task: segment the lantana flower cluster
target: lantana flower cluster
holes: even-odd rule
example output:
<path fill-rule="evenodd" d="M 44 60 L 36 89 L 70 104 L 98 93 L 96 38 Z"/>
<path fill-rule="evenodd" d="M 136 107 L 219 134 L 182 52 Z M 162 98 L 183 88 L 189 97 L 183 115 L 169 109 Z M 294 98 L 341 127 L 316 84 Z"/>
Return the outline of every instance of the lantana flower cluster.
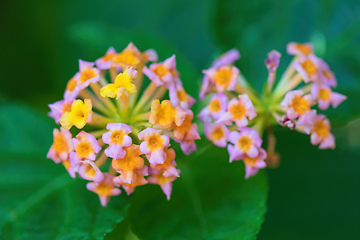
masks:
<path fill-rule="evenodd" d="M 276 75 L 280 60 L 281 54 L 274 50 L 268 53 L 268 57 L 265 61 L 265 65 L 268 71 L 268 78 L 262 93 L 256 92 L 234 64 L 240 57 L 240 53 L 235 49 L 230 50 L 214 61 L 209 69 L 203 70 L 204 75 L 199 96 L 206 104 L 198 116 L 204 124 L 205 136 L 218 147 L 227 148 L 229 155 L 229 161 L 243 160 L 245 167 L 245 179 L 257 173 L 259 169 L 269 166 L 276 166 L 279 161 L 279 156 L 275 151 L 275 145 L 276 139 L 273 132 L 273 126 L 280 125 L 310 135 L 310 140 L 313 145 L 319 145 L 319 149 L 335 148 L 335 140 L 332 134 L 329 120 L 315 109 L 315 105 L 321 110 L 327 110 L 331 105 L 334 109 L 347 97 L 332 90 L 337 84 L 335 76 L 325 61 L 315 55 L 311 44 L 289 43 L 287 47 L 287 53 L 295 56 L 275 86 Z M 267 130 L 267 150 L 262 148 L 262 137 L 265 130 Z"/>
<path fill-rule="evenodd" d="M 136 187 L 147 183 L 158 184 L 169 200 L 172 190 L 172 182 L 179 177 L 180 171 L 176 168 L 175 151 L 170 146 L 170 138 L 180 144 L 182 150 L 186 155 L 196 150 L 195 140 L 200 139 L 197 126 L 193 121 L 194 115 L 190 109 L 195 101 L 184 89 L 176 65 L 175 55 L 159 63 L 155 63 L 158 57 L 154 49 L 141 52 L 131 43 L 123 51 L 117 52 L 113 47 L 109 48 L 105 55 L 94 62 L 79 61 L 79 70 L 68 82 L 62 100 L 49 105 L 51 111 L 49 115 L 62 127 L 53 130 L 53 142 L 47 155 L 51 159 L 56 163 L 62 163 L 73 179 L 77 176 L 90 181 L 87 185 L 87 189 L 98 194 L 102 205 L 106 206 L 110 197 L 121 194 L 120 186 L 130 195 Z M 151 81 L 142 91 L 144 75 Z M 164 99 L 168 92 L 169 100 Z M 147 62 L 153 62 L 147 67 Z"/>

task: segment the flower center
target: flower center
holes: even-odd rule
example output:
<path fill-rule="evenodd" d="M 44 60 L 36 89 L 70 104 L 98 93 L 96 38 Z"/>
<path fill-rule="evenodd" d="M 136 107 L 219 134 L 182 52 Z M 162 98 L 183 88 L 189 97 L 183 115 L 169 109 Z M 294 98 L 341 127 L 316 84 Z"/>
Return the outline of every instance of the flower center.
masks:
<path fill-rule="evenodd" d="M 158 75 L 161 78 L 168 74 L 169 72 L 167 68 L 161 64 L 162 65 L 157 65 L 153 70 L 157 76 Z"/>
<path fill-rule="evenodd" d="M 319 98 L 324 101 L 329 101 L 331 96 L 331 92 L 328 89 L 324 88 L 320 88 L 319 93 Z"/>
<path fill-rule="evenodd" d="M 82 71 L 79 79 L 80 83 L 83 83 L 90 79 L 94 78 L 94 76 L 95 78 L 97 74 L 96 73 L 93 69 L 89 68 L 87 69 L 86 69 L 83 71 Z"/>
<path fill-rule="evenodd" d="M 185 91 L 181 89 L 179 90 L 177 90 L 177 96 L 180 102 L 186 102 L 187 100 L 187 95 Z"/>
<path fill-rule="evenodd" d="M 118 131 L 114 131 L 112 134 L 111 138 L 112 142 L 111 140 L 112 143 L 117 143 L 122 144 L 122 143 L 124 139 L 124 132 L 120 130 L 116 130 Z"/>
<path fill-rule="evenodd" d="M 245 155 L 243 159 L 243 161 L 244 161 L 246 165 L 255 166 L 257 161 L 257 157 L 253 158 L 252 158 L 247 155 Z"/>
<path fill-rule="evenodd" d="M 292 101 L 291 107 L 295 110 L 294 111 L 301 115 L 310 110 L 310 106 L 309 103 L 304 97 L 300 96 L 295 96 Z"/>
<path fill-rule="evenodd" d="M 224 131 L 221 127 L 215 127 L 213 131 L 211 133 L 211 138 L 215 140 L 215 141 L 219 141 L 220 140 L 225 136 Z"/>
<path fill-rule="evenodd" d="M 66 90 L 72 92 L 75 88 L 77 85 L 76 79 L 72 79 L 70 80 L 69 80 L 68 84 L 67 82 Z"/>
<path fill-rule="evenodd" d="M 307 55 L 311 54 L 312 52 L 311 48 L 309 46 L 302 44 L 297 44 L 296 46 L 297 48 L 302 54 Z"/>
<path fill-rule="evenodd" d="M 141 63 L 139 59 L 133 51 L 123 51 L 123 52 L 114 56 L 113 61 L 116 63 L 123 63 L 127 65 L 135 66 Z"/>
<path fill-rule="evenodd" d="M 230 82 L 232 75 L 232 71 L 230 67 L 228 67 L 226 66 L 221 68 L 216 72 L 215 76 L 214 81 L 219 84 L 222 85 L 228 86 Z"/>
<path fill-rule="evenodd" d="M 252 145 L 252 141 L 250 137 L 246 136 L 242 136 L 238 141 L 238 145 L 243 151 L 244 152 L 248 152 L 250 149 Z"/>
<path fill-rule="evenodd" d="M 163 142 L 162 138 L 158 135 L 155 135 L 151 136 L 148 140 L 148 147 L 149 147 L 151 151 L 161 148 L 163 146 Z"/>
<path fill-rule="evenodd" d="M 91 146 L 89 142 L 85 141 L 81 141 L 83 142 L 79 143 L 76 149 L 77 154 L 82 158 L 86 158 L 90 153 L 94 152 L 94 150 Z"/>
<path fill-rule="evenodd" d="M 216 100 L 211 101 L 209 105 L 210 111 L 211 112 L 215 112 L 215 113 L 221 110 L 221 105 L 219 100 L 218 99 L 214 99 Z"/>
<path fill-rule="evenodd" d="M 326 139 L 329 134 L 329 129 L 327 125 L 326 125 L 324 121 L 320 120 L 316 120 L 314 124 L 314 132 L 321 138 Z"/>
<path fill-rule="evenodd" d="M 317 67 L 315 65 L 311 60 L 308 59 L 306 60 L 301 64 L 304 69 L 310 76 L 315 75 L 317 71 Z"/>
<path fill-rule="evenodd" d="M 229 108 L 229 112 L 232 114 L 234 119 L 242 119 L 245 115 L 246 113 L 245 106 L 244 106 L 239 102 L 235 104 L 234 104 Z"/>
<path fill-rule="evenodd" d="M 106 54 L 103 58 L 103 61 L 107 62 L 108 61 L 112 60 L 115 55 L 115 53 L 110 53 Z"/>
<path fill-rule="evenodd" d="M 53 142 L 54 148 L 54 150 L 59 153 L 61 152 L 65 152 L 69 150 L 68 149 L 66 142 L 61 134 L 57 134 L 56 136 L 55 134 L 54 140 L 54 144 Z"/>

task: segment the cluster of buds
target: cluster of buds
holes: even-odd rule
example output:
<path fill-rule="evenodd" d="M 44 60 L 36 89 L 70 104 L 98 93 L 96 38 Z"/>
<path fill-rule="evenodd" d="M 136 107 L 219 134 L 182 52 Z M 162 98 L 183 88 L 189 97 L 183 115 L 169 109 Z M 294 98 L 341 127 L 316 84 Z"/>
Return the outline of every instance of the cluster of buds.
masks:
<path fill-rule="evenodd" d="M 275 87 L 276 73 L 279 65 L 281 54 L 274 50 L 269 53 L 264 63 L 268 70 L 268 77 L 267 82 L 262 93 L 256 92 L 240 72 L 233 64 L 240 58 L 239 52 L 234 49 L 229 51 L 216 60 L 209 69 L 203 71 L 204 75 L 199 97 L 207 103 L 198 116 L 203 123 L 206 137 L 218 147 L 227 147 L 230 162 L 237 160 L 243 160 L 245 167 L 245 179 L 257 173 L 259 169 L 269 166 L 277 166 L 280 157 L 275 151 L 275 144 L 276 140 L 273 131 L 275 125 L 285 126 L 311 135 L 311 144 L 318 145 L 320 149 L 335 148 L 335 142 L 334 137 L 331 133 L 329 120 L 323 114 L 317 114 L 317 110 L 311 108 L 317 104 L 320 110 L 326 110 L 331 104 L 335 109 L 347 96 L 331 91 L 331 87 L 336 87 L 337 83 L 334 75 L 325 61 L 314 55 L 311 44 L 288 43 L 287 54 L 294 55 L 294 59 L 289 65 Z M 261 148 L 263 134 L 266 129 L 268 133 L 267 150 Z"/>
<path fill-rule="evenodd" d="M 97 59 L 95 63 L 79 60 L 79 71 L 68 82 L 64 95 L 64 99 L 49 105 L 51 111 L 49 115 L 62 127 L 53 130 L 53 143 L 47 155 L 51 159 L 56 163 L 62 163 L 73 179 L 77 175 L 84 179 L 91 181 L 87 185 L 87 189 L 98 194 L 102 205 L 106 206 L 110 197 L 121 194 L 120 186 L 130 195 L 136 187 L 147 183 L 158 184 L 169 200 L 172 190 L 172 182 L 179 177 L 180 171 L 176 169 L 175 152 L 170 146 L 170 138 L 179 143 L 183 152 L 189 154 L 196 150 L 195 140 L 200 139 L 196 124 L 192 122 L 194 115 L 190 109 L 196 100 L 185 92 L 176 67 L 175 54 L 161 63 L 153 63 L 147 68 L 146 63 L 157 61 L 157 53 L 153 50 L 148 50 L 142 53 L 131 43 L 122 52 L 118 53 L 111 47 L 102 58 Z M 144 81 L 149 81 L 148 86 L 141 90 Z M 170 100 L 163 100 L 167 92 Z M 151 80 L 144 79 L 144 75 Z"/>

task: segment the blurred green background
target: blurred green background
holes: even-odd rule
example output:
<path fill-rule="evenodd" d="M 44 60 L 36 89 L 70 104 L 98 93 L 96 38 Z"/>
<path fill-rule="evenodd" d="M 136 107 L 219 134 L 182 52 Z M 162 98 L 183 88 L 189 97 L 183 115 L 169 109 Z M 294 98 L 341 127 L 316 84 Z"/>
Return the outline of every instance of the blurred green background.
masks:
<path fill-rule="evenodd" d="M 78 69 L 78 59 L 92 61 L 102 55 L 111 44 L 119 51 L 131 40 L 142 50 L 152 47 L 159 51 L 160 59 L 168 58 L 174 51 L 184 64 L 179 66 L 185 87 L 195 97 L 201 80 L 201 70 L 208 67 L 217 55 L 231 48 L 238 48 L 243 56 L 237 64 L 247 79 L 260 89 L 267 73 L 263 63 L 268 51 L 276 49 L 283 54 L 280 73 L 291 60 L 284 50 L 289 41 L 305 42 L 310 41 L 314 44 L 317 55 L 325 59 L 337 76 L 339 85 L 336 91 L 348 95 L 348 100 L 335 110 L 331 109 L 326 112 L 332 122 L 338 145 L 336 150 L 321 151 L 310 145 L 309 137 L 284 129 L 277 129 L 278 149 L 282 157 L 280 168 L 267 170 L 269 181 L 268 210 L 258 240 L 273 239 L 328 239 L 360 239 L 360 189 L 360 122 L 355 120 L 360 116 L 360 2 L 356 0 L 322 0 L 238 1 L 234 0 L 128 1 L 63 0 L 59 1 L 1 0 L 0 5 L 0 69 L 1 75 L 0 102 L 2 106 L 18 103 L 23 103 L 44 113 L 48 111 L 47 105 L 61 99 L 66 83 Z"/>

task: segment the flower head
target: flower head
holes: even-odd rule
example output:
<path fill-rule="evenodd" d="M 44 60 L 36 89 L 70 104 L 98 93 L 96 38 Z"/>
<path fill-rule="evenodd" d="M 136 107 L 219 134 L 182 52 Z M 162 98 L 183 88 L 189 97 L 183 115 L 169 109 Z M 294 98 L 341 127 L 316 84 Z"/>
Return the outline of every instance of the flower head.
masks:
<path fill-rule="evenodd" d="M 273 128 L 276 124 L 311 135 L 311 143 L 315 145 L 320 144 L 319 149 L 335 147 L 334 137 L 330 132 L 330 124 L 323 114 L 318 115 L 317 110 L 312 108 L 318 103 L 319 110 L 326 110 L 330 105 L 336 107 L 347 98 L 343 95 L 335 92 L 330 88 L 336 86 L 336 78 L 325 61 L 315 55 L 311 44 L 307 43 L 303 44 L 291 42 L 287 46 L 287 53 L 295 56 L 278 82 L 276 82 L 276 76 L 280 60 L 281 54 L 275 50 L 271 51 L 265 61 L 265 65 L 268 71 L 268 78 L 262 92 L 258 93 L 238 70 L 232 65 L 240 56 L 237 51 L 231 50 L 215 61 L 209 69 L 203 70 L 204 76 L 200 91 L 199 98 L 205 101 L 205 106 L 197 117 L 204 123 L 205 136 L 218 147 L 227 147 L 230 162 L 237 160 L 243 160 L 245 167 L 245 178 L 250 177 L 266 166 L 277 166 L 279 161 L 279 155 L 275 150 L 276 139 Z M 266 130 L 267 134 L 267 150 L 261 148 L 263 134 Z M 175 140 L 183 136 L 180 131 L 174 130 Z M 204 99 L 208 95 L 212 95 L 211 97 Z"/>
<path fill-rule="evenodd" d="M 94 62 L 79 61 L 80 69 L 68 83 L 64 95 L 64 99 L 49 105 L 51 111 L 49 115 L 62 126 L 61 130 L 54 130 L 54 142 L 49 151 L 47 156 L 57 163 L 62 163 L 73 178 L 78 174 L 82 178 L 93 182 L 87 184 L 88 189 L 98 194 L 102 205 L 106 205 L 110 196 L 119 195 L 121 186 L 130 195 L 137 186 L 145 185 L 153 175 L 161 174 L 172 181 L 178 177 L 180 172 L 176 167 L 175 158 L 175 150 L 170 147 L 170 137 L 180 144 L 181 148 L 186 155 L 196 150 L 195 140 L 200 138 L 197 127 L 193 120 L 193 113 L 190 108 L 195 100 L 185 91 L 176 68 L 175 55 L 160 63 L 145 66 L 150 61 L 157 61 L 157 53 L 151 49 L 141 53 L 132 42 L 124 50 L 118 53 L 112 47 L 108 49 L 104 56 Z M 73 125 L 82 130 L 74 137 L 69 130 Z M 143 88 L 144 77 L 150 77 L 151 83 Z M 168 91 L 170 99 L 165 99 Z"/>

